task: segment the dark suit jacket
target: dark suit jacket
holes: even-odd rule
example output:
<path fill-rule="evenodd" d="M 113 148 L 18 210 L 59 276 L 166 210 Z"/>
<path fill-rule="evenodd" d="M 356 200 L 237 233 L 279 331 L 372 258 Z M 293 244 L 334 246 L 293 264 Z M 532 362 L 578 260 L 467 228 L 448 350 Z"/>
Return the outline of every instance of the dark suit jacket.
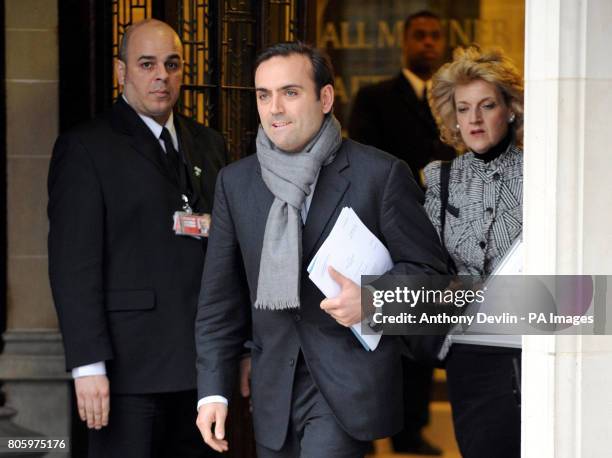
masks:
<path fill-rule="evenodd" d="M 423 197 L 404 162 L 375 149 L 346 139 L 334 161 L 321 170 L 303 233 L 303 263 L 300 295 L 301 309 L 293 311 L 263 311 L 254 309 L 262 245 L 267 216 L 274 197 L 263 182 L 257 156 L 251 156 L 223 169 L 218 178 L 213 217 L 214 223 L 210 237 L 196 322 L 196 338 L 198 350 L 198 396 L 221 395 L 229 398 L 235 381 L 237 360 L 242 352 L 246 340 L 252 351 L 252 373 L 251 388 L 256 441 L 269 448 L 278 449 L 282 446 L 289 419 L 294 370 L 300 349 L 314 381 L 329 404 L 341 426 L 356 439 L 369 440 L 394 434 L 402 427 L 402 411 L 401 365 L 397 339 L 385 336 L 375 352 L 366 352 L 349 329 L 340 325 L 319 307 L 324 296 L 308 278 L 306 267 L 332 228 L 343 206 L 351 206 L 363 222 L 388 248 L 396 264 L 393 271 L 407 273 L 445 271 L 445 264 L 438 238 L 422 207 Z"/>
<path fill-rule="evenodd" d="M 148 393 L 177 391 L 195 388 L 195 348 L 193 330 L 200 280 L 207 241 L 175 235 L 172 230 L 172 214 L 181 208 L 181 195 L 178 185 L 167 173 L 160 144 L 135 111 L 120 98 L 108 114 L 59 137 L 54 148 L 49 175 L 49 269 L 52 291 L 64 340 L 67 369 L 105 360 L 111 391 L 117 393 Z M 217 172 L 227 161 L 221 134 L 174 114 L 181 153 L 184 157 L 197 200 L 194 205 L 197 210 L 210 212 Z M 198 178 L 193 171 L 196 165 L 202 172 Z"/>
<path fill-rule="evenodd" d="M 354 100 L 349 123 L 349 134 L 351 138 L 362 143 L 371 145 L 390 153 L 408 163 L 415 177 L 419 177 L 419 170 L 432 160 L 449 160 L 455 157 L 455 151 L 441 142 L 435 122 L 430 110 L 426 103 L 419 101 L 410 83 L 402 73 L 393 78 L 361 89 Z"/>

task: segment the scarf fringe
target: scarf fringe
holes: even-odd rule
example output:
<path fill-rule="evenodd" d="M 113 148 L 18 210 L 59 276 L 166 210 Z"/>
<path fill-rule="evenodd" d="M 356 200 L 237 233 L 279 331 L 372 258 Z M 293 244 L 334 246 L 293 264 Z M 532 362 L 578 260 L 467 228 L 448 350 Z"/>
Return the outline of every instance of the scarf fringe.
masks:
<path fill-rule="evenodd" d="M 300 302 L 299 298 L 294 298 L 287 300 L 267 300 L 257 299 L 254 305 L 255 308 L 261 310 L 279 310 L 300 309 Z"/>

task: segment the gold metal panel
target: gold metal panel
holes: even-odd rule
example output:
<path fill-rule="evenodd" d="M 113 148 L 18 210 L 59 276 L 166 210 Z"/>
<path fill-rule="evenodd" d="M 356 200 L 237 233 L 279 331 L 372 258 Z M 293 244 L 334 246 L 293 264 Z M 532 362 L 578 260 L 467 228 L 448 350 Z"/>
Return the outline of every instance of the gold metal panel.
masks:
<path fill-rule="evenodd" d="M 152 0 L 111 0 L 112 31 L 113 47 L 112 45 L 113 64 L 119 56 L 119 47 L 123 36 L 127 27 L 136 22 L 152 17 Z M 113 70 L 113 99 L 116 99 L 120 90 L 115 72 Z"/>

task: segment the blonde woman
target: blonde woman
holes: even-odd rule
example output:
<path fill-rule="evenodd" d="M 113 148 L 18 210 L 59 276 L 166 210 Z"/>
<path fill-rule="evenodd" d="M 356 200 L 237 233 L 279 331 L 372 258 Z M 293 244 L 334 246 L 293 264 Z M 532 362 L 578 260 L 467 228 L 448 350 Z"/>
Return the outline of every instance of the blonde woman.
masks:
<path fill-rule="evenodd" d="M 425 167 L 426 195 L 425 209 L 456 266 L 459 275 L 489 276 L 522 231 L 523 123 L 523 85 L 521 76 L 510 60 L 500 50 L 484 51 L 475 46 L 455 50 L 453 61 L 441 67 L 434 76 L 429 101 L 444 142 L 464 153 L 449 163 L 434 162 Z M 520 457 L 520 350 L 497 347 L 454 344 L 451 348 L 446 360 L 447 377 L 456 435 L 462 455 L 466 458 L 495 457 Z"/>

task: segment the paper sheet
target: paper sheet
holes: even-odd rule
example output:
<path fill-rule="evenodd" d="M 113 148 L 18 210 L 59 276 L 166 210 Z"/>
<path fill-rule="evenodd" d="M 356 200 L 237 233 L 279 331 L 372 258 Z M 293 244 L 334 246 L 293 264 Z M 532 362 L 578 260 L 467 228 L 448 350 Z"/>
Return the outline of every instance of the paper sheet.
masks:
<path fill-rule="evenodd" d="M 502 347 L 521 348 L 522 344 L 522 336 L 518 335 L 493 335 L 477 334 L 459 335 L 455 334 L 451 331 L 451 339 L 453 343 L 494 346 Z M 501 262 L 498 264 L 485 283 L 485 285 L 494 280 L 497 275 L 521 275 L 523 271 L 524 259 L 522 239 L 518 238 L 513 244 L 505 255 Z M 486 313 L 486 304 L 481 310 Z"/>
<path fill-rule="evenodd" d="M 309 277 L 327 298 L 338 296 L 341 290 L 340 286 L 329 275 L 328 266 L 332 266 L 336 270 L 359 285 L 361 284 L 361 275 L 382 275 L 394 267 L 391 257 L 385 246 L 369 230 L 351 208 L 344 207 L 329 235 L 311 261 L 308 267 Z M 377 347 L 382 333 L 371 335 L 362 334 L 362 326 L 367 326 L 367 319 L 350 327 L 366 350 L 372 351 Z"/>

